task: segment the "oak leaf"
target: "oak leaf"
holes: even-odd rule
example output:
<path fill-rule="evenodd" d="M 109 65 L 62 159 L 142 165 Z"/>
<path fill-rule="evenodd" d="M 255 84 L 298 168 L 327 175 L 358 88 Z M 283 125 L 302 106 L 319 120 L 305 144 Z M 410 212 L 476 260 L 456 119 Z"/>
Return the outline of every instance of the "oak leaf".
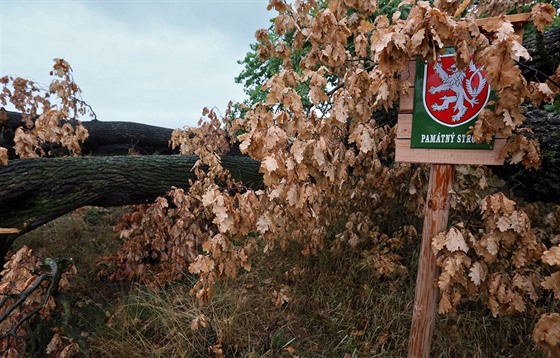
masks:
<path fill-rule="evenodd" d="M 207 326 L 208 325 L 208 321 L 207 317 L 203 314 L 200 315 L 196 317 L 191 321 L 190 328 L 192 331 L 196 331 L 200 328 L 203 328 Z"/>
<path fill-rule="evenodd" d="M 272 294 L 273 296 L 273 301 L 274 305 L 278 308 L 289 302 L 290 302 L 291 299 L 289 293 L 289 287 L 285 285 L 281 285 L 279 290 L 274 290 Z"/>
<path fill-rule="evenodd" d="M 486 265 L 478 261 L 477 261 L 472 264 L 469 274 L 469 278 L 470 277 L 472 282 L 477 286 L 481 286 L 479 285 L 486 280 L 486 274 L 487 272 Z"/>
<path fill-rule="evenodd" d="M 502 232 L 504 232 L 510 229 L 511 225 L 510 218 L 506 216 L 501 216 L 496 223 L 497 228 Z"/>
<path fill-rule="evenodd" d="M 515 210 L 509 217 L 510 223 L 510 227 L 517 233 L 521 233 L 527 231 L 529 228 L 529 220 L 527 216 L 524 212 Z"/>
<path fill-rule="evenodd" d="M 264 168 L 265 168 L 267 172 L 272 172 L 278 169 L 278 163 L 274 157 L 275 156 L 267 156 L 267 157 L 263 159 L 261 163 Z"/>
<path fill-rule="evenodd" d="M 55 333 L 55 334 L 50 341 L 46 348 L 46 349 L 45 353 L 50 354 L 51 354 L 57 351 L 62 344 L 62 342 L 61 337 L 59 333 Z"/>
<path fill-rule="evenodd" d="M 432 242 L 432 246 L 433 250 L 436 254 L 444 248 L 447 242 L 446 232 L 443 232 L 433 237 Z M 412 193 L 410 194 L 415 194 L 413 193 Z"/>
<path fill-rule="evenodd" d="M 349 143 L 356 143 L 360 151 L 364 153 L 368 153 L 373 150 L 375 145 L 373 140 L 369 132 L 368 128 L 361 124 L 359 124 L 352 132 L 349 137 Z"/>
<path fill-rule="evenodd" d="M 296 162 L 296 163 L 301 164 L 304 159 L 304 152 L 307 145 L 307 143 L 301 140 L 297 139 L 295 139 L 292 145 L 290 150 Z"/>
<path fill-rule="evenodd" d="M 541 258 L 543 262 L 547 264 L 552 266 L 556 265 L 560 265 L 560 246 L 556 246 L 544 252 Z"/>
<path fill-rule="evenodd" d="M 554 295 L 555 299 L 560 299 L 560 272 L 555 272 L 552 274 L 544 278 L 541 284 L 542 287 L 546 289 L 554 292 Z"/>
<path fill-rule="evenodd" d="M 438 313 L 441 314 L 445 314 L 451 312 L 453 308 L 451 304 L 450 294 L 446 291 L 445 291 L 441 293 L 441 296 L 438 307 Z"/>
<path fill-rule="evenodd" d="M 532 7 L 530 20 L 534 23 L 535 26 L 541 33 L 548 24 L 552 23 L 553 19 L 556 14 L 556 9 L 549 3 L 538 3 Z"/>
<path fill-rule="evenodd" d="M 457 228 L 452 227 L 449 231 L 446 236 L 446 246 L 449 251 L 454 252 L 460 250 L 467 253 L 469 249 L 461 232 Z"/>
<path fill-rule="evenodd" d="M 266 233 L 270 228 L 270 226 L 272 223 L 271 219 L 268 217 L 267 213 L 263 213 L 259 218 L 256 225 L 258 231 L 262 234 Z"/>
<path fill-rule="evenodd" d="M 551 89 L 547 83 L 530 82 L 529 88 L 531 95 L 531 99 L 538 107 L 544 102 L 551 104 L 554 102 L 555 94 Z"/>
<path fill-rule="evenodd" d="M 0 147 L 0 166 L 7 166 L 8 164 L 8 152 L 7 148 L 4 147 Z"/>
<path fill-rule="evenodd" d="M 539 349 L 549 357 L 558 357 L 560 354 L 560 314 L 556 313 L 543 314 L 536 324 L 532 334 L 532 338 L 536 343 Z"/>
<path fill-rule="evenodd" d="M 518 294 L 512 294 L 511 300 L 510 303 L 510 307 L 514 310 L 521 313 L 526 311 L 526 305 L 524 300 L 522 296 Z"/>
<path fill-rule="evenodd" d="M 533 282 L 530 277 L 520 274 L 515 274 L 515 275 L 512 281 L 512 286 L 519 289 L 523 292 L 526 293 L 533 302 L 537 301 L 539 297 L 537 293 Z"/>
<path fill-rule="evenodd" d="M 201 273 L 205 273 L 209 272 L 213 270 L 215 266 L 215 262 L 210 257 L 203 255 L 199 255 L 189 266 L 189 272 L 192 273 L 200 274 Z"/>

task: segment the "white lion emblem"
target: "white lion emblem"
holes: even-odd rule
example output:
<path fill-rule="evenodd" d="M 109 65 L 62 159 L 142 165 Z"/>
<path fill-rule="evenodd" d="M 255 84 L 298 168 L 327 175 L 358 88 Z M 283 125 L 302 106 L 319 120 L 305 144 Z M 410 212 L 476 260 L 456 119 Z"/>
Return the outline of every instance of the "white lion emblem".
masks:
<path fill-rule="evenodd" d="M 432 110 L 437 111 L 443 111 L 449 108 L 450 105 L 454 103 L 452 121 L 456 122 L 462 119 L 468 109 L 465 102 L 469 104 L 471 108 L 479 103 L 477 97 L 483 90 L 486 84 L 486 80 L 482 75 L 483 67 L 476 68 L 475 63 L 471 60 L 469 67 L 471 74 L 467 80 L 465 71 L 460 71 L 453 63 L 449 68 L 450 73 L 444 69 L 440 63 L 435 64 L 434 69 L 437 74 L 443 82 L 440 86 L 433 86 L 429 88 L 429 93 L 434 94 L 448 90 L 454 91 L 455 95 L 451 96 L 443 96 L 439 98 L 444 101 L 439 104 L 434 102 L 431 106 Z M 478 75 L 479 81 L 477 88 L 473 88 L 473 79 Z"/>

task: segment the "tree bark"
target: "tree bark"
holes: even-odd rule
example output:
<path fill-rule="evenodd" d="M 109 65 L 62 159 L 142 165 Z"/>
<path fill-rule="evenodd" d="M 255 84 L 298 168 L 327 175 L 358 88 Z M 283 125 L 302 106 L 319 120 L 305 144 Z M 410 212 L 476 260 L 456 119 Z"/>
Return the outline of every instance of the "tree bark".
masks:
<path fill-rule="evenodd" d="M 529 81 L 536 81 L 543 82 L 546 80 L 546 76 L 551 76 L 560 63 L 560 28 L 557 28 L 544 33 L 537 32 L 534 37 L 528 37 L 523 41 L 523 45 L 528 51 L 531 56 L 530 60 L 521 62 L 521 68 L 525 78 Z"/>
<path fill-rule="evenodd" d="M 84 143 L 82 147 L 84 154 L 99 155 L 126 155 L 132 153 L 144 155 L 163 154 L 178 154 L 177 150 L 172 150 L 169 145 L 169 141 L 171 137 L 172 129 L 137 123 L 129 122 L 103 122 L 96 120 L 81 123 L 88 131 L 90 135 Z"/>
<path fill-rule="evenodd" d="M 506 180 L 506 186 L 505 190 L 509 190 L 515 195 L 529 201 L 540 201 L 560 203 L 560 115 L 530 106 L 526 111 L 526 120 L 524 127 L 531 129 L 533 135 L 538 141 L 540 146 L 542 163 L 538 169 L 526 169 L 520 165 L 506 165 L 499 167 L 492 167 L 494 173 Z"/>
<path fill-rule="evenodd" d="M 143 155 L 164 154 L 178 154 L 179 151 L 170 149 L 169 142 L 173 129 L 138 123 L 117 121 L 107 122 L 97 120 L 81 121 L 82 125 L 89 131 L 89 137 L 82 145 L 82 152 L 86 155 L 118 155 L 139 154 Z M 25 126 L 21 113 L 9 111 L 3 111 L 0 114 L 0 127 L 7 129 L 0 137 L 0 145 L 9 148 L 11 152 L 11 157 L 14 158 L 13 145 L 13 137 L 16 127 Z"/>
<path fill-rule="evenodd" d="M 131 156 L 43 158 L 11 161 L 7 167 L 0 167 L 0 227 L 22 229 L 18 234 L 0 235 L 0 258 L 2 258 L 15 238 L 64 214 L 86 205 L 101 206 L 116 206 L 151 202 L 157 197 L 166 194 L 172 186 L 184 188 L 188 188 L 190 180 L 197 179 L 191 169 L 198 159 L 194 156 L 171 155 L 173 156 Z M 234 178 L 250 188 L 259 188 L 262 184 L 262 176 L 259 172 L 260 162 L 244 156 L 224 156 L 221 164 L 231 172 Z"/>

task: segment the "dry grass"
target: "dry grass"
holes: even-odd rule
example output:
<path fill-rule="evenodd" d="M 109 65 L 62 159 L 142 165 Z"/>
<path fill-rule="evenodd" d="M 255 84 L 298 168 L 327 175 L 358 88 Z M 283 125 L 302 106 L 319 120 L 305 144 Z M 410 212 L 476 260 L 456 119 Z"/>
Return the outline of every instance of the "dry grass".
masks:
<path fill-rule="evenodd" d="M 121 210 L 86 208 L 80 212 L 68 215 L 18 240 L 18 246 L 24 243 L 46 256 L 72 256 L 78 265 L 79 277 L 75 283 L 76 291 L 66 298 L 69 309 L 64 324 L 64 332 L 70 336 L 82 337 L 83 355 L 94 357 L 207 357 L 220 349 L 226 357 L 406 357 L 415 282 L 414 274 L 403 274 L 390 279 L 379 279 L 358 254 L 350 252 L 336 255 L 326 250 L 315 257 L 303 258 L 296 247 L 290 251 L 256 255 L 253 259 L 253 271 L 241 274 L 237 279 L 219 282 L 212 305 L 201 307 L 189 295 L 192 277 L 156 291 L 150 291 L 140 286 L 120 285 L 99 281 L 96 277 L 95 259 L 114 250 L 118 242 L 111 229 Z M 471 304 L 455 315 L 438 316 L 432 346 L 432 357 L 542 357 L 535 348 L 530 336 L 537 312 L 505 318 L 492 318 L 482 304 Z M 414 243 L 404 260 L 411 273 L 416 272 Z M 282 289 L 288 300 L 278 307 L 274 303 L 274 294 Z M 193 332 L 190 326 L 196 317 L 205 317 L 206 325 Z M 560 305 L 551 301 L 545 303 L 548 311 L 559 311 Z"/>
<path fill-rule="evenodd" d="M 32 248 L 34 252 L 46 257 L 59 257 L 72 258 L 80 273 L 81 284 L 89 287 L 97 275 L 96 262 L 98 257 L 113 253 L 120 244 L 112 228 L 119 220 L 126 208 L 114 208 L 110 209 L 93 207 L 84 207 L 48 223 L 37 229 L 18 238 L 15 243 L 16 249 L 25 244 Z"/>
<path fill-rule="evenodd" d="M 237 280 L 221 282 L 218 287 L 212 305 L 200 308 L 188 295 L 191 283 L 186 282 L 155 292 L 137 288 L 116 305 L 110 329 L 97 336 L 95 352 L 104 352 L 104 356 L 139 356 L 200 357 L 208 356 L 213 346 L 219 343 L 226 357 L 406 357 L 414 290 L 414 278 L 405 275 L 384 281 L 376 278 L 367 266 L 359 263 L 359 258 L 348 252 L 338 257 L 326 252 L 307 260 L 295 251 L 286 253 L 276 252 L 271 255 L 259 255 L 254 271 L 241 275 Z M 541 357 L 534 347 L 530 334 L 534 323 L 531 315 L 495 319 L 481 306 L 473 306 L 456 315 L 438 316 L 432 351 L 433 357 Z M 190 329 L 191 321 L 203 313 L 208 319 L 208 327 L 195 332 Z M 281 287 L 285 287 L 289 301 L 278 307 L 273 305 L 274 295 Z"/>

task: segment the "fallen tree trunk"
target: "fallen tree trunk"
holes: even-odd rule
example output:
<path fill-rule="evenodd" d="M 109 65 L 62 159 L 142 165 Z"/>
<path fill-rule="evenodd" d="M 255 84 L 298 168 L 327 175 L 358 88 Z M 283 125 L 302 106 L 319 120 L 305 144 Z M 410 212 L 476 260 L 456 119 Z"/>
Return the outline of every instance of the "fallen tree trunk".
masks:
<path fill-rule="evenodd" d="M 527 117 L 525 127 L 530 128 L 541 145 L 542 165 L 538 170 L 526 170 L 519 166 L 506 165 L 502 167 L 493 167 L 494 172 L 508 181 L 508 187 L 517 195 L 531 201 L 540 200 L 560 203 L 560 116 L 540 109 L 530 107 L 526 112 Z M 172 130 L 138 123 L 90 121 L 86 123 L 90 132 L 90 138 L 84 143 L 84 147 L 87 152 L 99 153 L 103 152 L 125 154 L 129 152 L 133 143 L 149 152 L 170 153 L 167 147 Z M 165 159 L 166 156 L 148 156 L 146 160 L 136 156 L 132 158 L 110 159 L 97 158 L 94 163 L 107 163 L 107 165 L 116 165 L 117 161 L 123 161 L 123 166 L 136 165 L 127 163 L 151 161 L 153 166 L 166 170 L 168 175 L 167 180 L 162 182 L 164 188 L 159 187 L 153 188 L 154 192 L 163 193 L 172 185 L 180 186 L 186 182 L 186 177 L 175 178 L 176 172 L 174 165 L 179 165 L 184 171 L 186 167 L 183 159 Z M 74 159 L 50 158 L 45 158 L 31 162 L 14 160 L 7 168 L 0 168 L 1 182 L 10 182 L 15 181 L 18 174 L 13 168 L 31 165 L 39 167 L 44 166 L 46 173 L 50 170 L 62 170 L 53 168 L 65 161 Z M 0 192 L 2 196 L 1 204 L 13 207 L 13 203 L 18 201 L 15 197 L 4 196 L 4 192 Z M 76 164 L 67 169 L 69 173 L 73 172 L 79 174 L 80 166 Z M 151 185 L 151 181 L 146 178 L 144 184 L 134 179 L 135 185 Z M 240 155 L 238 148 L 234 147 L 226 158 L 232 155 Z M 8 227 L 4 217 L 0 215 L 0 227 Z M 95 159 L 83 157 L 83 165 L 87 165 Z M 7 112 L 13 120 L 17 120 L 19 114 L 12 112 Z M 144 191 L 139 191 L 140 195 L 149 200 L 157 196 L 146 196 Z M 120 204 L 111 205 L 123 205 L 133 203 L 127 199 Z M 17 190 L 28 191 L 23 185 L 19 185 Z M 121 150 L 105 150 L 108 148 L 121 148 Z M 47 177 L 43 174 L 36 174 L 40 177 Z M 124 193 L 129 189 L 123 187 Z M 14 201 L 6 201 L 7 197 Z M 87 186 L 87 181 L 82 184 Z M 255 167 L 255 173 L 259 167 Z"/>
<path fill-rule="evenodd" d="M 119 155 L 138 154 L 142 155 L 165 154 L 178 154 L 179 151 L 170 149 L 169 142 L 173 129 L 132 122 L 113 121 L 107 122 L 97 120 L 81 121 L 82 125 L 89 131 L 89 138 L 81 145 L 82 153 L 86 155 Z M 21 113 L 0 109 L 0 127 L 7 130 L 0 137 L 0 146 L 7 147 L 10 151 L 11 157 L 14 158 L 13 145 L 13 137 L 16 127 L 25 126 Z"/>
<path fill-rule="evenodd" d="M 131 156 L 43 158 L 11 161 L 7 167 L 0 167 L 0 227 L 21 229 L 17 234 L 0 234 L 0 257 L 2 259 L 15 238 L 60 216 L 83 206 L 118 206 L 151 202 L 157 197 L 166 194 L 172 186 L 187 188 L 190 180 L 197 179 L 191 169 L 198 159 L 194 156 Z M 258 172 L 260 163 L 245 156 L 227 156 L 222 158 L 222 165 L 231 172 L 234 178 L 244 183 L 245 187 L 258 188 L 262 185 L 262 175 Z"/>
<path fill-rule="evenodd" d="M 20 233 L 0 233 L 0 259 L 4 256 L 15 238 L 77 208 L 88 205 L 101 206 L 116 206 L 152 202 L 157 196 L 164 195 L 173 186 L 187 188 L 189 180 L 196 179 L 191 170 L 196 160 L 194 156 L 161 155 L 157 156 L 131 156 L 41 158 L 29 160 L 12 160 L 7 167 L 0 167 L 0 228 L 20 228 Z M 494 171 L 507 180 L 509 189 L 528 200 L 539 200 L 560 203 L 560 117 L 539 109 L 529 109 L 527 123 L 534 131 L 541 144 L 543 163 L 538 170 L 526 170 L 518 166 L 493 167 Z M 229 155 L 222 157 L 222 165 L 231 171 L 234 177 L 247 187 L 259 189 L 262 185 L 262 176 L 259 172 L 260 162 L 244 156 Z"/>

